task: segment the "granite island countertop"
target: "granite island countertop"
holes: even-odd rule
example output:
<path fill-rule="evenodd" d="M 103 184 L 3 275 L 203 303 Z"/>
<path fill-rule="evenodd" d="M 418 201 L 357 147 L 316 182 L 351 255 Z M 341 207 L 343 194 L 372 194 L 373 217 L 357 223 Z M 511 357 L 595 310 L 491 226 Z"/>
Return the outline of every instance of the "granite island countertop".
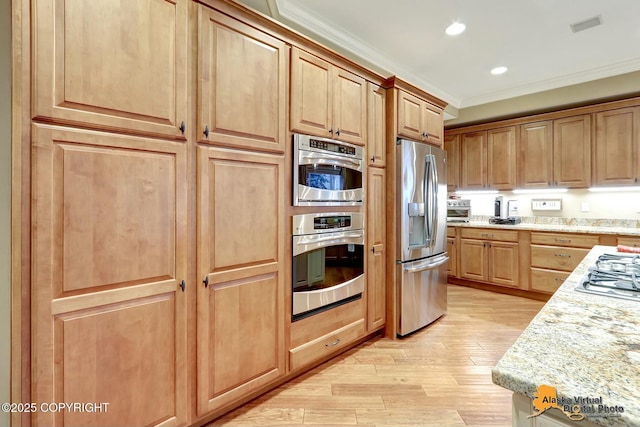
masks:
<path fill-rule="evenodd" d="M 640 302 L 576 292 L 576 287 L 587 270 L 603 252 L 615 252 L 615 247 L 595 246 L 536 316 L 522 334 L 492 370 L 493 383 L 533 399 L 538 386 L 545 384 L 556 388 L 558 398 L 573 399 L 577 397 L 602 398 L 602 403 L 608 406 L 620 406 L 625 409 L 616 416 L 584 413 L 586 419 L 598 425 L 617 427 L 640 426 Z"/>
<path fill-rule="evenodd" d="M 524 218 L 520 224 L 513 225 L 493 224 L 489 224 L 489 217 L 484 217 L 476 216 L 469 222 L 448 222 L 446 226 L 455 227 L 482 228 L 489 228 L 553 232 L 567 232 L 593 234 L 603 234 L 633 236 L 640 236 L 640 221 L 634 220 L 594 220 L 570 218 Z"/>

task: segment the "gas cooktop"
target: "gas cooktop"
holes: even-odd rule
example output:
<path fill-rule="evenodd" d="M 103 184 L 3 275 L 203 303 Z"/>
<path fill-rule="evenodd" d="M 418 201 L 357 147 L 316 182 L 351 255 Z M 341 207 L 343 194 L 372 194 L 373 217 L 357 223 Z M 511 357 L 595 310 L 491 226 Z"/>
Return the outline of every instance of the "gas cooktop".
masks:
<path fill-rule="evenodd" d="M 636 301 L 640 301 L 640 255 L 602 254 L 585 275 L 576 290 L 582 292 Z"/>

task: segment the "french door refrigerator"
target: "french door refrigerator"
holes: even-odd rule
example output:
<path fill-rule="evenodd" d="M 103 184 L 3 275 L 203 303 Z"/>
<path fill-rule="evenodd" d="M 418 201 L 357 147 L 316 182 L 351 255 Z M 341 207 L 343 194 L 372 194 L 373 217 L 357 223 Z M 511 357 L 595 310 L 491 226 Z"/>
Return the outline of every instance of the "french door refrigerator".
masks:
<path fill-rule="evenodd" d="M 397 204 L 397 223 L 396 274 L 398 286 L 397 332 L 399 336 L 407 335 L 431 323 L 446 313 L 447 304 L 447 263 L 449 259 L 446 249 L 446 217 L 447 213 L 446 152 L 439 148 L 403 139 L 397 139 L 397 195 L 400 199 Z"/>

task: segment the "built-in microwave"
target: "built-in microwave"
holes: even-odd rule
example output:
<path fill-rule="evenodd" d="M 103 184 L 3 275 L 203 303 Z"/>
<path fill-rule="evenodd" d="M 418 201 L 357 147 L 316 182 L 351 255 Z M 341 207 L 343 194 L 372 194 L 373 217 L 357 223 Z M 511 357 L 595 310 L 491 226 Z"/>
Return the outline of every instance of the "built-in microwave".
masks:
<path fill-rule="evenodd" d="M 447 202 L 447 222 L 470 222 L 471 212 L 470 200 L 450 199 Z"/>
<path fill-rule="evenodd" d="M 355 206 L 363 204 L 363 151 L 362 147 L 331 139 L 299 134 L 294 134 L 293 138 L 294 148 L 293 183 L 293 206 Z"/>

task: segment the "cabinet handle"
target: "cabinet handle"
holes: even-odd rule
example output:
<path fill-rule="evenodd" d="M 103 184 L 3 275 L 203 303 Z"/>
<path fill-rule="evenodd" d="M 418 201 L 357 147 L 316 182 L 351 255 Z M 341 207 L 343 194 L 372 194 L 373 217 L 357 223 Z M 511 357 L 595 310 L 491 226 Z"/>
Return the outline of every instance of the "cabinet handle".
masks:
<path fill-rule="evenodd" d="M 638 177 L 635 177 L 634 182 L 637 183 L 638 183 Z"/>
<path fill-rule="evenodd" d="M 555 238 L 556 243 L 557 242 L 564 243 L 571 243 L 571 239 L 567 239 Z"/>
<path fill-rule="evenodd" d="M 334 131 L 332 127 L 329 129 L 330 134 L 333 135 Z"/>
<path fill-rule="evenodd" d="M 182 135 L 184 136 L 186 128 L 185 122 L 183 121 L 182 121 L 180 126 L 179 129 L 180 130 Z"/>
<path fill-rule="evenodd" d="M 337 339 L 333 342 L 325 344 L 325 347 L 332 347 L 337 345 L 342 341 L 339 338 Z"/>
<path fill-rule="evenodd" d="M 207 288 L 209 284 L 209 281 L 208 274 L 203 281 L 203 283 L 205 287 L 206 288 Z"/>
<path fill-rule="evenodd" d="M 495 236 L 492 234 L 488 234 L 484 233 L 480 235 L 483 237 L 492 238 Z"/>
<path fill-rule="evenodd" d="M 553 255 L 557 256 L 555 257 L 571 258 L 571 255 L 567 254 L 560 253 L 560 254 L 557 253 Z"/>
<path fill-rule="evenodd" d="M 424 135 L 424 137 L 428 139 L 429 137 L 429 136 L 428 132 L 425 132 Z"/>
<path fill-rule="evenodd" d="M 203 133 L 208 140 L 209 137 L 209 130 L 208 125 L 206 125 L 204 130 Z"/>
<path fill-rule="evenodd" d="M 186 283 L 185 280 L 182 280 L 179 285 L 182 291 L 183 292 L 184 292 L 186 287 Z"/>
<path fill-rule="evenodd" d="M 558 282 L 564 282 L 564 279 L 559 278 L 555 278 L 555 281 Z"/>
<path fill-rule="evenodd" d="M 339 136 L 341 132 L 339 127 L 336 132 L 336 135 Z"/>
<path fill-rule="evenodd" d="M 548 186 L 551 187 L 551 183 L 552 182 L 548 181 Z"/>
<path fill-rule="evenodd" d="M 559 185 L 558 184 L 557 179 L 555 182 L 555 186 Z"/>
<path fill-rule="evenodd" d="M 375 162 L 375 156 L 371 156 L 370 160 L 372 164 L 373 163 Z"/>

